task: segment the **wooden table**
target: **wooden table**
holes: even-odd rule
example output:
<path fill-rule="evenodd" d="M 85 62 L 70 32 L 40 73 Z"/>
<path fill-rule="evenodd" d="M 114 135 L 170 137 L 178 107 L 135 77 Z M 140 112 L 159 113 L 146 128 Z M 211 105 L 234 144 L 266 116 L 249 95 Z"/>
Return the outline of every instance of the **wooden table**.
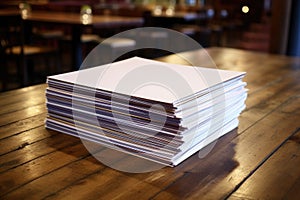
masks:
<path fill-rule="evenodd" d="M 6 10 L 3 9 L 1 10 L 0 11 L 0 16 L 16 16 L 20 14 L 21 13 L 17 10 L 13 9 L 4 9 Z"/>
<path fill-rule="evenodd" d="M 211 152 L 205 158 L 199 158 L 197 153 L 175 168 L 167 167 L 150 173 L 136 174 L 126 173 L 114 170 L 102 164 L 90 155 L 79 139 L 56 132 L 44 129 L 44 122 L 46 114 L 45 103 L 45 84 L 33 86 L 0 94 L 1 117 L 0 122 L 0 199 L 134 199 L 242 199 L 298 199 L 300 194 L 300 58 L 296 58 L 258 53 L 241 50 L 222 48 L 209 48 L 207 50 L 219 68 L 242 71 L 246 71 L 247 75 L 244 80 L 248 83 L 249 95 L 246 103 L 248 108 L 241 114 L 239 127 L 221 138 Z M 202 61 L 205 56 L 204 51 L 185 52 L 185 56 L 202 66 L 210 65 Z M 159 59 L 167 62 L 186 63 L 174 55 Z"/>
<path fill-rule="evenodd" d="M 81 36 L 84 28 L 88 26 L 99 28 L 109 28 L 124 27 L 128 27 L 141 26 L 143 23 L 143 18 L 137 17 L 112 16 L 98 15 L 93 15 L 92 20 L 87 22 L 82 20 L 80 13 L 64 13 L 60 12 L 38 11 L 33 11 L 25 20 L 32 23 L 36 23 L 59 24 L 69 26 L 71 27 L 72 43 L 72 63 L 74 69 L 79 69 L 80 66 L 83 60 L 82 58 L 81 41 Z"/>
<path fill-rule="evenodd" d="M 72 64 L 74 69 L 79 69 L 80 66 L 83 60 L 82 58 L 81 41 L 81 36 L 85 27 L 106 28 L 132 27 L 138 27 L 143 25 L 143 18 L 139 17 L 112 16 L 100 15 L 93 15 L 92 20 L 85 22 L 81 19 L 80 13 L 68 13 L 44 11 L 32 11 L 30 15 L 26 16 L 24 19 L 28 26 L 30 26 L 34 23 L 43 24 L 58 24 L 66 26 L 71 27 L 72 43 Z M 0 12 L 0 16 L 13 16 L 20 15 L 20 12 L 17 10 L 3 10 L 3 8 Z"/>
<path fill-rule="evenodd" d="M 138 26 L 143 24 L 143 19 L 139 17 L 128 17 L 122 16 L 100 15 L 93 15 L 92 20 L 86 23 L 83 22 L 79 13 L 68 13 L 48 11 L 34 11 L 24 20 L 30 21 L 41 22 L 50 23 L 54 23 L 67 24 L 83 26 L 88 26 L 88 25 L 101 28 L 106 27 L 110 27 L 129 26 L 134 25 Z"/>

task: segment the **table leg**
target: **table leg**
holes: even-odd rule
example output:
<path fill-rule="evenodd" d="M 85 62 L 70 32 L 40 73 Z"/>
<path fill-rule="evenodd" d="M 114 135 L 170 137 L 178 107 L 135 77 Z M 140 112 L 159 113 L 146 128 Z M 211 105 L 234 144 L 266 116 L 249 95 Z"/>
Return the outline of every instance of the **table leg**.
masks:
<path fill-rule="evenodd" d="M 80 67 L 83 60 L 82 56 L 82 52 L 81 37 L 82 31 L 81 27 L 77 26 L 74 26 L 72 29 L 72 67 L 74 70 L 78 70 Z"/>

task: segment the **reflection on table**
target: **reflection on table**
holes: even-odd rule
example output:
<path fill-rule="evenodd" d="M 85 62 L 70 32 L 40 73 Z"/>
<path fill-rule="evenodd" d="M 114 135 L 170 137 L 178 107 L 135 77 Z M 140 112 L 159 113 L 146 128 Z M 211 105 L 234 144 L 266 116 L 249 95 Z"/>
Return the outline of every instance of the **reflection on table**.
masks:
<path fill-rule="evenodd" d="M 266 54 L 227 48 L 210 48 L 188 52 L 179 55 L 172 55 L 158 59 L 162 61 L 184 64 L 189 60 L 197 65 L 211 67 L 211 62 L 206 63 L 204 59 L 208 53 L 220 69 L 244 71 L 247 73 L 244 80 L 248 83 L 249 95 L 246 102 L 247 108 L 239 118 L 240 122 L 238 128 L 219 139 L 211 151 L 197 153 L 175 168 L 167 167 L 153 172 L 140 174 L 133 174 L 117 171 L 97 161 L 85 148 L 79 139 L 53 131 L 45 130 L 44 121 L 46 113 L 44 92 L 46 88 L 45 84 L 33 86 L 0 94 L 0 127 L 0 193 L 1 199 L 43 198 L 56 199 L 76 198 L 81 199 L 109 199 L 118 197 L 120 199 L 222 199 L 226 198 L 235 199 L 295 199 L 299 198 L 300 158 L 299 142 L 300 96 L 299 89 L 300 59 L 291 57 Z"/>

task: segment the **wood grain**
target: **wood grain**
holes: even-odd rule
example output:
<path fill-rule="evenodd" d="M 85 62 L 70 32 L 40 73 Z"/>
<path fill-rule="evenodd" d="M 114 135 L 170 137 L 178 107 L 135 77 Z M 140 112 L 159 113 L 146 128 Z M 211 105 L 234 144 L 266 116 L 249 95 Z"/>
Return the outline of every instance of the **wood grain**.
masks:
<path fill-rule="evenodd" d="M 201 158 L 198 152 L 175 168 L 167 167 L 147 173 L 128 173 L 119 171 L 106 166 L 94 158 L 86 149 L 79 139 L 63 134 L 45 129 L 44 122 L 46 115 L 44 91 L 46 87 L 45 84 L 7 92 L 0 94 L 0 199 L 198 199 L 276 199 L 281 198 L 296 199 L 299 195 L 300 172 L 298 168 L 300 162 L 299 158 L 300 80 L 300 59 L 296 58 L 251 52 L 242 50 L 223 48 L 209 48 L 206 52 L 202 50 L 184 53 L 181 57 L 177 55 L 173 55 L 161 58 L 162 61 L 189 64 L 233 70 L 246 71 L 248 75 L 243 79 L 248 82 L 249 94 L 246 103 L 247 107 L 239 118 L 240 122 L 239 127 L 227 134 L 216 142 L 200 152 L 207 155 Z M 132 163 L 124 162 L 124 158 L 104 148 L 99 150 L 97 155 L 108 154 L 115 159 L 115 166 L 126 164 L 133 168 L 138 164 L 133 159 Z M 207 53 L 213 58 L 214 63 L 206 61 Z"/>
<path fill-rule="evenodd" d="M 262 167 L 257 170 L 247 181 L 245 181 L 239 189 L 233 193 L 229 199 L 299 199 L 299 191 L 300 187 L 298 183 L 299 179 L 300 171 L 299 167 L 294 166 L 299 166 L 300 162 L 299 155 L 299 129 L 296 134 L 289 138 L 289 140 L 285 142 L 281 148 L 264 163 Z"/>

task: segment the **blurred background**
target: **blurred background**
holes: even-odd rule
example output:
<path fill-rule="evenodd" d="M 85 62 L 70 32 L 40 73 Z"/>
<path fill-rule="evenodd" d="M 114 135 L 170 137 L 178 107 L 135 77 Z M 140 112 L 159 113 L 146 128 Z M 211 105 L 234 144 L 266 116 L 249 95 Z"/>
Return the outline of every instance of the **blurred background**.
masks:
<path fill-rule="evenodd" d="M 30 12 L 52 12 L 54 19 L 58 13 L 73 13 L 82 14 L 84 7 L 90 9 L 93 16 L 118 16 L 142 19 L 142 23 L 128 24 L 124 26 L 107 26 L 103 27 L 91 26 L 85 27 L 81 35 L 81 60 L 98 44 L 104 39 L 126 30 L 138 27 L 163 27 L 178 31 L 192 38 L 204 47 L 210 47 L 214 46 L 244 49 L 254 51 L 295 56 L 300 56 L 299 40 L 300 30 L 299 20 L 300 6 L 299 1 L 293 0 L 282 1 L 278 0 L 162 0 L 158 1 L 152 0 L 30 0 L 26 1 L 8 0 L 1 0 L 0 8 L 3 12 L 28 6 Z M 21 87 L 45 82 L 48 75 L 75 70 L 72 54 L 72 27 L 59 24 L 27 23 L 23 24 L 24 43 L 32 43 L 41 47 L 49 46 L 55 50 L 53 58 L 47 55 L 47 60 L 42 58 L 39 62 L 33 63 L 39 59 L 33 58 L 26 60 L 26 71 L 13 62 L 18 58 L 10 59 L 5 42 L 4 32 L 19 29 L 11 27 L 14 22 L 9 23 L 6 18 L 1 18 L 1 61 L 1 77 L 0 90 L 4 91 Z M 108 44 L 107 52 L 111 54 L 121 49 L 127 51 L 138 43 L 134 37 L 122 38 L 112 44 Z M 149 58 L 156 58 L 168 54 L 168 52 L 148 51 L 139 51 L 137 55 Z M 156 33 L 148 36 L 147 40 L 157 42 L 163 41 L 167 35 Z M 24 82 L 24 72 L 28 81 Z"/>

